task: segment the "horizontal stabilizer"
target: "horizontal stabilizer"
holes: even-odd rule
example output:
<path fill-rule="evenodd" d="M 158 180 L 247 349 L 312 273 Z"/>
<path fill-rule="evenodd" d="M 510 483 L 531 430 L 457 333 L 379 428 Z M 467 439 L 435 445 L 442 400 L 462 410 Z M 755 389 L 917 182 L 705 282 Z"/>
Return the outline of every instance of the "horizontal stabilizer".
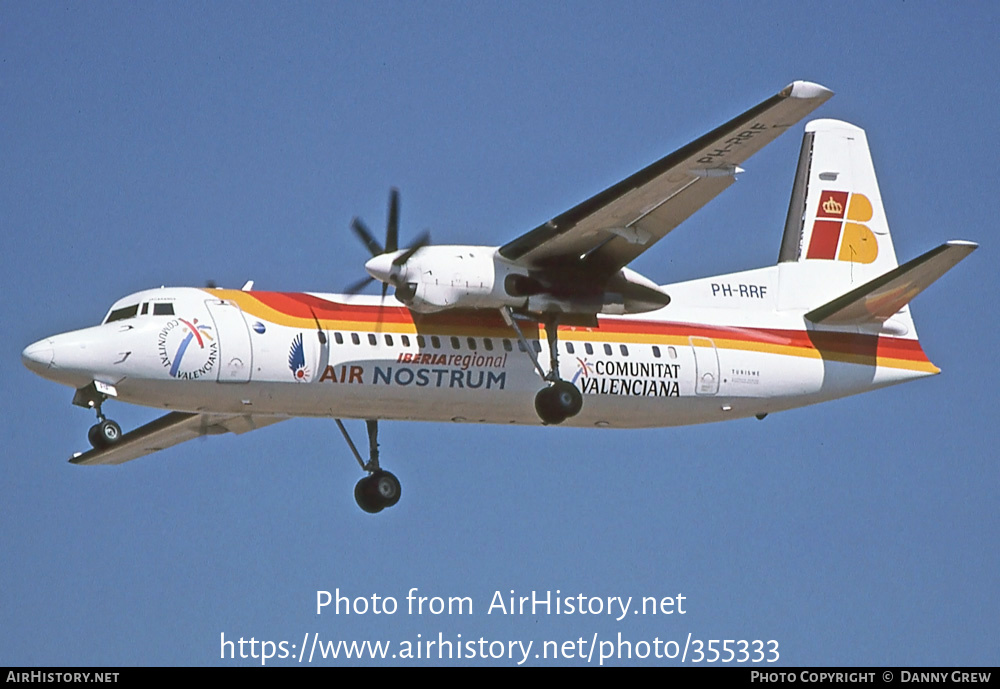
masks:
<path fill-rule="evenodd" d="M 896 313 L 922 291 L 978 247 L 974 242 L 952 240 L 829 302 L 807 313 L 805 317 L 812 322 L 833 325 L 843 325 L 884 322 Z"/>
<path fill-rule="evenodd" d="M 121 436 L 120 440 L 109 447 L 94 449 L 70 458 L 71 463 L 83 465 L 101 465 L 120 464 L 198 437 L 232 432 L 239 434 L 281 421 L 287 417 L 214 414 L 198 414 L 179 412 L 172 412 Z"/>

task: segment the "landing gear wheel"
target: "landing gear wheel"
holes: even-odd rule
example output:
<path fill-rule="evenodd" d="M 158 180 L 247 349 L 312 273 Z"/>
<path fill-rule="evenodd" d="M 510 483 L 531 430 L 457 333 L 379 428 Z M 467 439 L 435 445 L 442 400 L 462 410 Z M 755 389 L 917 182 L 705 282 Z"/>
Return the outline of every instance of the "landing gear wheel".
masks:
<path fill-rule="evenodd" d="M 354 491 L 357 504 L 364 511 L 371 514 L 375 514 L 381 512 L 384 508 L 379 502 L 376 495 L 374 495 L 371 486 L 371 476 L 366 476 L 359 480 L 356 485 Z"/>
<path fill-rule="evenodd" d="M 93 448 L 98 449 L 102 447 L 99 434 L 99 424 L 94 424 L 96 425 L 91 426 L 88 432 L 88 439 L 90 443 Z"/>
<path fill-rule="evenodd" d="M 359 507 L 366 512 L 374 514 L 397 504 L 401 496 L 401 486 L 398 480 L 392 473 L 379 470 L 370 475 L 359 480 L 355 488 L 355 497 Z"/>
<path fill-rule="evenodd" d="M 559 424 L 567 418 L 559 409 L 556 402 L 553 387 L 545 387 L 537 393 L 534 401 L 535 409 L 537 414 L 544 424 L 553 425 Z"/>
<path fill-rule="evenodd" d="M 375 491 L 378 495 L 382 503 L 383 507 L 388 508 L 397 504 L 401 496 L 401 485 L 397 478 L 390 472 L 378 471 L 372 477 Z"/>
<path fill-rule="evenodd" d="M 583 404 L 583 398 L 581 393 L 575 385 L 563 380 L 559 380 L 553 384 L 552 388 L 554 397 L 557 405 L 567 418 L 577 415 L 581 411 Z"/>
<path fill-rule="evenodd" d="M 378 419 L 366 419 L 369 447 L 369 461 L 365 463 L 341 420 L 335 419 L 337 425 L 361 468 L 367 475 L 358 481 L 355 487 L 355 499 L 360 508 L 367 513 L 374 514 L 398 503 L 401 495 L 401 484 L 392 473 L 382 470 L 379 465 Z"/>
<path fill-rule="evenodd" d="M 112 420 L 106 419 L 91 427 L 88 432 L 88 440 L 95 449 L 100 449 L 109 447 L 117 443 L 122 438 L 122 432 L 120 426 Z"/>
<path fill-rule="evenodd" d="M 574 385 L 566 381 L 561 380 L 548 387 L 544 388 L 537 393 L 535 399 L 535 411 L 544 423 L 553 425 L 561 423 L 570 417 L 579 413 L 582 408 L 583 402 L 582 395 Z"/>

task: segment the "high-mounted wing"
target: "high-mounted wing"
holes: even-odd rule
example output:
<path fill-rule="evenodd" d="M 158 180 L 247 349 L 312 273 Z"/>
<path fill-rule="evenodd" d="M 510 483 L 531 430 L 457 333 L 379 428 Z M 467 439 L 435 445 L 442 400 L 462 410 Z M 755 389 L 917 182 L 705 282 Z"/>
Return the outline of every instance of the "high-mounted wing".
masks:
<path fill-rule="evenodd" d="M 239 434 L 279 422 L 288 417 L 214 414 L 198 414 L 179 412 L 172 412 L 122 436 L 118 442 L 109 447 L 91 450 L 71 458 L 70 463 L 85 465 L 99 465 L 120 464 L 201 436 L 222 434 L 228 432 Z"/>
<path fill-rule="evenodd" d="M 596 277 L 609 276 L 630 262 L 730 185 L 740 170 L 739 165 L 831 97 L 833 92 L 815 83 L 796 81 L 777 94 L 698 139 L 500 248 L 499 254 L 529 268 L 562 268 L 577 274 L 582 270 Z"/>

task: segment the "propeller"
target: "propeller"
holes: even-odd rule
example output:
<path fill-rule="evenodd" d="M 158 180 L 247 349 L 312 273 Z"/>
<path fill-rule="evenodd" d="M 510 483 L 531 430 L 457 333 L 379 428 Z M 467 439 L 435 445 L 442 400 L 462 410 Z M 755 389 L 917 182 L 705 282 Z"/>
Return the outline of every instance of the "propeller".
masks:
<path fill-rule="evenodd" d="M 397 269 L 405 265 L 416 252 L 430 243 L 429 230 L 423 233 L 403 252 L 399 254 L 398 239 L 399 209 L 399 191 L 395 187 L 390 190 L 386 236 L 384 246 L 377 241 L 371 231 L 361 219 L 356 216 L 351 223 L 351 228 L 355 234 L 367 248 L 372 258 L 364 264 L 369 276 L 348 286 L 344 291 L 349 294 L 356 294 L 376 279 L 382 282 L 382 298 L 386 295 L 387 288 L 390 283 L 399 288 Z"/>

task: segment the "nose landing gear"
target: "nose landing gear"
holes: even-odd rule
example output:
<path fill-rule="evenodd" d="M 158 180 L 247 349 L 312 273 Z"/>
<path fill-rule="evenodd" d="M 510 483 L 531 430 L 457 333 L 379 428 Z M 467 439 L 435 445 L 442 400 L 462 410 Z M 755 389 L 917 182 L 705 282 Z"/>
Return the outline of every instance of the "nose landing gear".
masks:
<path fill-rule="evenodd" d="M 120 426 L 114 421 L 103 417 L 103 415 L 99 415 L 99 421 L 88 430 L 88 439 L 94 449 L 100 449 L 112 446 L 118 442 L 122 436 L 122 432 Z"/>
<path fill-rule="evenodd" d="M 122 431 L 119 425 L 114 421 L 106 418 L 102 411 L 102 404 L 107 399 L 109 394 L 113 395 L 117 394 L 113 386 L 95 381 L 84 387 L 77 390 L 73 400 L 73 405 L 94 409 L 96 413 L 98 422 L 88 430 L 88 439 L 93 448 L 100 449 L 109 447 L 117 443 L 122 438 Z"/>

